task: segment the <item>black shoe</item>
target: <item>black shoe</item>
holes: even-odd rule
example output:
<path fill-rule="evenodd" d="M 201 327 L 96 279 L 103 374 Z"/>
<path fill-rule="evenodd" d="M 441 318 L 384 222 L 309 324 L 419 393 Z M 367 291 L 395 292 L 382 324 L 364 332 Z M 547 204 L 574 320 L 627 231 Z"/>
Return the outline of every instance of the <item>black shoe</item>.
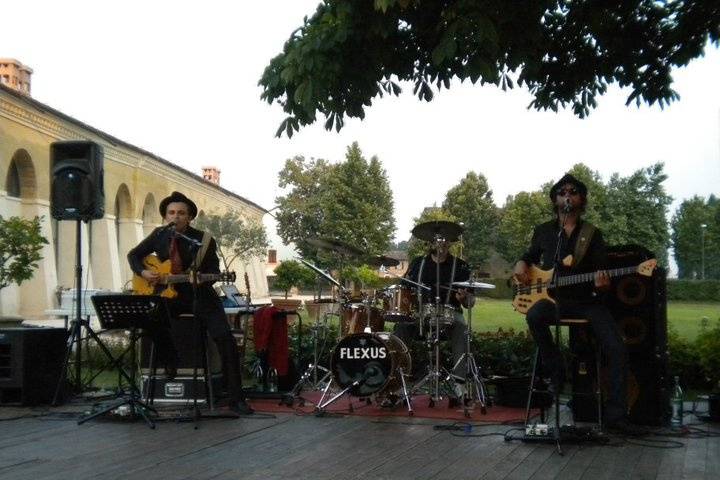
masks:
<path fill-rule="evenodd" d="M 229 407 L 230 410 L 238 415 L 250 415 L 254 413 L 254 410 L 247 404 L 245 400 L 240 400 L 230 404 Z"/>
<path fill-rule="evenodd" d="M 605 429 L 608 433 L 628 437 L 640 437 L 649 434 L 649 430 L 643 427 L 630 423 L 627 419 L 624 418 L 606 423 Z"/>

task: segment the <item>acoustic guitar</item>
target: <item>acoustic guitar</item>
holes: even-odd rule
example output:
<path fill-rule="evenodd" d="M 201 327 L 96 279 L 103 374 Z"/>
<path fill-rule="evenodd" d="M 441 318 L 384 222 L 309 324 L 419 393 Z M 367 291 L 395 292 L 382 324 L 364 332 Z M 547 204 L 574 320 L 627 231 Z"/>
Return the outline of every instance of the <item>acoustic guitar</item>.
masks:
<path fill-rule="evenodd" d="M 165 298 L 172 299 L 179 295 L 172 285 L 179 283 L 187 283 L 193 281 L 192 275 L 187 273 L 179 274 L 171 274 L 171 263 L 170 259 L 161 262 L 156 255 L 149 255 L 143 259 L 143 265 L 145 269 L 158 273 L 160 277 L 159 281 L 153 285 L 141 276 L 137 275 L 133 275 L 132 284 L 133 294 L 146 295 L 159 295 Z M 218 274 L 205 274 L 201 273 L 197 274 L 198 283 L 219 281 L 228 282 L 234 282 L 236 278 L 235 272 L 226 272 Z"/>
<path fill-rule="evenodd" d="M 548 291 L 561 287 L 594 281 L 596 272 L 592 272 L 558 277 L 555 284 L 551 284 L 554 269 L 544 270 L 533 264 L 528 270 L 529 282 L 521 285 L 513 276 L 512 281 L 513 299 L 512 304 L 515 310 L 524 314 L 537 302 L 544 299 L 555 302 Z M 651 276 L 657 265 L 657 259 L 650 259 L 636 266 L 627 267 L 605 270 L 610 277 L 615 277 L 637 273 L 644 276 Z"/>

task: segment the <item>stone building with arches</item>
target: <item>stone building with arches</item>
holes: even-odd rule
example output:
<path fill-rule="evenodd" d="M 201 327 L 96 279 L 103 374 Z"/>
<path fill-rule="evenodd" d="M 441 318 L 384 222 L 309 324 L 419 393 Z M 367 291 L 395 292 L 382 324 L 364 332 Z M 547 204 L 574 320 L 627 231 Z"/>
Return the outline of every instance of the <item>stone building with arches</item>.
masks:
<path fill-rule="evenodd" d="M 243 197 L 151 153 L 115 138 L 35 100 L 0 83 L 0 213 L 3 217 L 18 216 L 26 218 L 41 217 L 42 232 L 49 242 L 42 250 L 43 258 L 32 279 L 19 286 L 13 285 L 0 290 L 0 314 L 21 316 L 28 319 L 43 319 L 48 311 L 58 307 L 58 291 L 75 287 L 76 221 L 57 221 L 50 215 L 50 189 L 51 185 L 50 144 L 55 141 L 72 140 L 90 140 L 102 145 L 104 152 L 104 173 L 105 216 L 100 219 L 81 224 L 83 289 L 102 289 L 119 292 L 125 289 L 132 276 L 126 258 L 127 252 L 162 222 L 158 209 L 160 200 L 174 190 L 182 191 L 197 203 L 199 211 L 207 213 L 221 213 L 230 209 L 240 212 L 244 219 L 261 222 L 266 210 Z M 246 269 L 254 297 L 268 297 L 264 258 L 257 258 L 246 266 L 234 265 L 241 286 Z"/>

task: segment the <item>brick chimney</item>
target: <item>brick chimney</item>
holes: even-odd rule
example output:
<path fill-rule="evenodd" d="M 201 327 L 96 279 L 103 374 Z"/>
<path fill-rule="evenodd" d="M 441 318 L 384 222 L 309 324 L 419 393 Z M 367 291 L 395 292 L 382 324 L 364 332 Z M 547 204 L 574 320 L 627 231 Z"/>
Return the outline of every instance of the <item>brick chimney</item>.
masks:
<path fill-rule="evenodd" d="M 215 184 L 219 185 L 220 179 L 220 171 L 217 167 L 211 166 L 206 167 L 202 167 L 203 177 L 206 180 Z"/>
<path fill-rule="evenodd" d="M 31 77 L 33 70 L 15 59 L 9 58 L 0 58 L 0 83 L 26 95 L 30 96 L 31 92 Z"/>

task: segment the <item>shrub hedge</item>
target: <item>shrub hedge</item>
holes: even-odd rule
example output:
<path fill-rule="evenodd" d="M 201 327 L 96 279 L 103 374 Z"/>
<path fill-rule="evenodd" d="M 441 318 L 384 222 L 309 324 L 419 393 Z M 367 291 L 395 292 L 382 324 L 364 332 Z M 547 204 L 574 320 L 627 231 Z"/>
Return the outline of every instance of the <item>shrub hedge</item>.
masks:
<path fill-rule="evenodd" d="M 692 301 L 720 301 L 720 280 L 702 280 L 668 279 L 667 284 L 667 300 Z"/>

